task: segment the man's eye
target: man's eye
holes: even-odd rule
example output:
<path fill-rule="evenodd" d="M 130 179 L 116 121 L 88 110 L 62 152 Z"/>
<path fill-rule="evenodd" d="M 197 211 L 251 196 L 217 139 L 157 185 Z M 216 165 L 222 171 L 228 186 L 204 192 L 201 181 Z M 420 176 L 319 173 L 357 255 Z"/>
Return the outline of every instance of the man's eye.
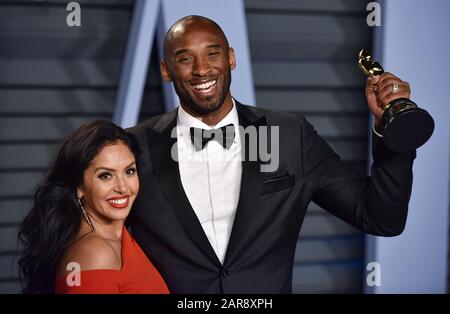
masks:
<path fill-rule="evenodd" d="M 112 177 L 111 173 L 107 172 L 105 172 L 101 173 L 98 177 L 99 178 L 102 180 L 108 180 Z"/>
<path fill-rule="evenodd" d="M 192 58 L 190 57 L 183 57 L 179 59 L 179 62 L 184 63 L 192 61 Z"/>
<path fill-rule="evenodd" d="M 212 52 L 208 54 L 211 56 L 217 55 L 220 53 L 218 52 Z"/>
<path fill-rule="evenodd" d="M 137 171 L 137 169 L 135 168 L 130 168 L 126 170 L 126 174 L 129 175 L 134 175 Z"/>

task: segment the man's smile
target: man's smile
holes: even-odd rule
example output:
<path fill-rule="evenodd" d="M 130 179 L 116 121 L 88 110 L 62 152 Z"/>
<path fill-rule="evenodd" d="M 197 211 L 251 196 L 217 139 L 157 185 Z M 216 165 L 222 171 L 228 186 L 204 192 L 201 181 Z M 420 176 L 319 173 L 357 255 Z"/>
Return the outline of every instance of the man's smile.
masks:
<path fill-rule="evenodd" d="M 212 92 L 215 88 L 217 84 L 217 80 L 211 80 L 203 83 L 195 84 L 191 84 L 191 86 L 194 90 L 196 94 L 206 95 L 212 93 Z"/>

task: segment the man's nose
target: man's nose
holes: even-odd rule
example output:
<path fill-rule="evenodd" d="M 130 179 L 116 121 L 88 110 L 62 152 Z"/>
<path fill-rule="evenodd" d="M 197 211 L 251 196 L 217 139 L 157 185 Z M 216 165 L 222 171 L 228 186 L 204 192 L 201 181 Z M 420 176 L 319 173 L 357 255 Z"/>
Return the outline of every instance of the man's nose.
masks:
<path fill-rule="evenodd" d="M 203 59 L 199 59 L 195 61 L 193 69 L 193 74 L 196 75 L 200 76 L 204 76 L 208 74 L 210 70 L 210 66 L 208 61 Z"/>

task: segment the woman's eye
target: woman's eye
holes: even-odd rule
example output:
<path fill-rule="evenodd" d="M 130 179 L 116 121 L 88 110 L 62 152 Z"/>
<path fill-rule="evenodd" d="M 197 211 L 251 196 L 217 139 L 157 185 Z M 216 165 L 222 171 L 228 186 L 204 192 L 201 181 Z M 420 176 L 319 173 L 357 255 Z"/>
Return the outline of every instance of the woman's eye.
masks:
<path fill-rule="evenodd" d="M 100 178 L 102 180 L 108 180 L 113 176 L 110 173 L 106 172 L 102 173 L 97 177 Z"/>
<path fill-rule="evenodd" d="M 132 175 L 136 173 L 137 172 L 136 168 L 130 168 L 126 170 L 126 174 L 128 175 Z"/>

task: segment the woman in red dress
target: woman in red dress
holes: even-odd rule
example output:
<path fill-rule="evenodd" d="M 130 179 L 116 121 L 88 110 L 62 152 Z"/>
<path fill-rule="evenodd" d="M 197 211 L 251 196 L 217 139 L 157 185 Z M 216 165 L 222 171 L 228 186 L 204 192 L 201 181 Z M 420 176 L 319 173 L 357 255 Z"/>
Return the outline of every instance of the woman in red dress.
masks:
<path fill-rule="evenodd" d="M 163 279 L 124 226 L 124 222 L 130 211 L 139 190 L 139 182 L 136 159 L 139 149 L 133 137 L 108 120 L 97 120 L 80 127 L 63 142 L 56 159 L 44 182 L 36 191 L 34 206 L 21 226 L 19 236 L 24 246 L 24 252 L 19 262 L 20 269 L 26 280 L 25 293 L 106 293 L 110 294 L 127 293 L 169 293 L 168 289 Z"/>

